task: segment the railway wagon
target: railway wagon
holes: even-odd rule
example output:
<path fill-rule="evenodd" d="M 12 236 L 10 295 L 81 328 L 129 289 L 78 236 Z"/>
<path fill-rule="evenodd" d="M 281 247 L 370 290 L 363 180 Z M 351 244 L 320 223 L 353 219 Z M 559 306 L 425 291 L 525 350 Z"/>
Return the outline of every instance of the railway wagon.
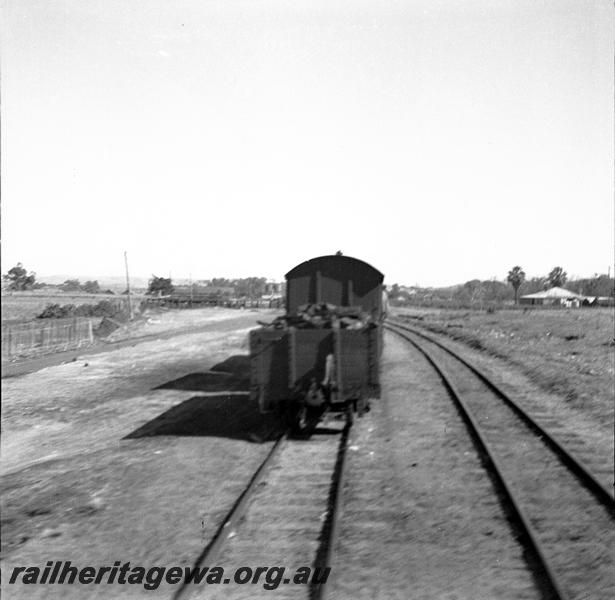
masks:
<path fill-rule="evenodd" d="M 380 358 L 382 347 L 382 321 L 384 317 L 383 274 L 370 265 L 358 259 L 337 254 L 315 258 L 301 263 L 286 274 L 286 314 L 269 325 L 250 331 L 251 379 L 251 395 L 258 400 L 263 412 L 285 408 L 296 418 L 311 409 L 317 413 L 325 410 L 346 410 L 351 406 L 361 412 L 369 407 L 369 399 L 380 396 Z"/>

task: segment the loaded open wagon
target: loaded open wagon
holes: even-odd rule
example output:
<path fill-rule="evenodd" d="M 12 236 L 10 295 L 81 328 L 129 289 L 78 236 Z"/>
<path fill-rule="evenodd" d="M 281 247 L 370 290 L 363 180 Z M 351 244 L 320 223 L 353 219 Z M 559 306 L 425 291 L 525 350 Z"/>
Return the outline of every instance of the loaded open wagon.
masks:
<path fill-rule="evenodd" d="M 259 402 L 262 411 L 269 411 L 284 408 L 296 415 L 306 409 L 316 413 L 326 407 L 330 410 L 342 410 L 351 406 L 362 412 L 369 406 L 369 400 L 380 396 L 380 356 L 382 348 L 383 290 L 381 273 L 363 261 L 339 255 L 316 258 L 302 263 L 287 274 L 286 314 L 267 326 L 254 330 L 250 334 L 251 374 L 251 393 Z"/>

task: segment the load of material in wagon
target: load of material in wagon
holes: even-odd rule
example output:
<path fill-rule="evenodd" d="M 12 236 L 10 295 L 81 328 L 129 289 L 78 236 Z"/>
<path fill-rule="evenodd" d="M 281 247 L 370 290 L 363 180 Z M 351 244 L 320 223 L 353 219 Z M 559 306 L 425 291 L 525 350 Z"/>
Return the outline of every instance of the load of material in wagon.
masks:
<path fill-rule="evenodd" d="M 285 329 L 289 327 L 294 327 L 302 329 L 318 328 L 325 329 L 361 329 L 369 325 L 374 325 L 373 320 L 370 314 L 362 311 L 360 307 L 344 307 L 326 303 L 300 305 L 294 313 L 281 316 L 277 318 L 271 323 L 258 323 L 264 326 L 276 329 Z"/>

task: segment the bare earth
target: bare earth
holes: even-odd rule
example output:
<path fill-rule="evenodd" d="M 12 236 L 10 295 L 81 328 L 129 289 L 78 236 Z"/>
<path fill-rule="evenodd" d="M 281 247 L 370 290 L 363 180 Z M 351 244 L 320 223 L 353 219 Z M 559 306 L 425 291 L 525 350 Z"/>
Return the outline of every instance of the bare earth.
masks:
<path fill-rule="evenodd" d="M 381 401 L 376 403 L 369 417 L 359 420 L 355 428 L 348 462 L 344 512 L 340 527 L 340 545 L 335 582 L 338 597 L 371 600 L 503 600 L 539 598 L 523 556 L 523 549 L 513 537 L 512 532 L 463 424 L 436 373 L 419 353 L 392 334 L 386 334 L 384 360 L 384 388 Z"/>
<path fill-rule="evenodd" d="M 595 416 L 598 421 L 603 421 L 606 413 L 612 416 L 613 380 L 615 373 L 615 311 L 611 308 L 587 308 L 583 309 L 552 309 L 504 310 L 493 313 L 482 311 L 397 309 L 397 315 L 408 318 L 409 322 L 463 343 L 488 355 L 500 358 L 514 366 L 545 391 L 559 395 L 563 404 Z"/>
<path fill-rule="evenodd" d="M 191 566 L 210 536 L 267 451 L 269 444 L 253 444 L 249 438 L 263 426 L 255 406 L 250 406 L 244 391 L 229 388 L 247 389 L 245 380 L 208 373 L 209 368 L 234 356 L 247 356 L 247 332 L 256 325 L 256 318 L 269 318 L 268 314 L 232 311 L 233 319 L 220 319 L 215 330 L 120 349 L 3 381 L 2 448 L 2 569 L 6 575 L 15 565 L 45 565 L 46 561 L 69 560 L 78 565 L 111 565 L 117 560 L 143 566 L 168 565 Z M 145 590 L 141 587 L 64 585 L 60 586 L 8 586 L 5 574 L 2 591 L 5 598 L 81 597 L 86 594 L 103 597 L 170 596 L 170 589 Z"/>
<path fill-rule="evenodd" d="M 408 324 L 425 330 L 467 356 L 532 413 L 534 407 L 540 407 L 549 413 L 551 421 L 550 429 L 565 439 L 568 435 L 578 436 L 583 441 L 582 457 L 608 487 L 612 487 L 614 474 L 614 443 L 615 411 L 613 380 L 615 372 L 615 344 L 613 338 L 615 323 L 615 312 L 611 309 L 501 311 L 491 314 L 481 311 L 442 311 L 403 309 L 397 313 L 408 318 Z"/>
<path fill-rule="evenodd" d="M 274 318 L 268 311 L 247 312 L 206 309 L 151 315 L 150 332 L 195 326 L 195 332 L 83 357 L 77 361 L 2 381 L 2 593 L 4 598 L 110 598 L 171 597 L 178 585 L 161 584 L 157 590 L 145 590 L 141 585 L 8 585 L 13 566 L 44 566 L 47 561 L 69 560 L 79 566 L 98 566 L 130 561 L 133 566 L 191 566 L 271 445 L 254 441 L 265 438 L 271 427 L 247 398 L 247 332 L 260 321 Z M 353 429 L 340 531 L 341 539 L 332 577 L 336 598 L 499 600 L 536 597 L 531 576 L 525 571 L 524 559 L 459 422 L 451 410 L 441 384 L 422 359 L 387 334 L 383 362 L 384 398 Z M 483 352 L 473 352 L 472 359 L 495 376 L 513 394 L 542 398 L 566 426 L 584 436 L 601 459 L 612 461 L 612 435 L 607 435 L 605 421 L 543 388 L 518 366 Z M 212 327 L 197 330 L 208 318 Z"/>

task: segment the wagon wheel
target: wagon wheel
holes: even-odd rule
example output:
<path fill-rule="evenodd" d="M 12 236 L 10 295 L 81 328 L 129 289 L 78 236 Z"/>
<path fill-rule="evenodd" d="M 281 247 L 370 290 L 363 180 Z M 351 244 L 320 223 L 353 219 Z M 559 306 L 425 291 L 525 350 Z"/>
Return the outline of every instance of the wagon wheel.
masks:
<path fill-rule="evenodd" d="M 306 430 L 307 426 L 307 408 L 304 404 L 298 411 L 295 420 L 295 426 L 297 431 L 302 432 Z"/>
<path fill-rule="evenodd" d="M 346 406 L 346 416 L 347 422 L 349 426 L 352 426 L 354 420 L 354 416 L 353 407 L 351 402 L 348 402 Z"/>
<path fill-rule="evenodd" d="M 358 417 L 362 417 L 365 411 L 365 400 L 361 396 L 357 401 L 356 405 Z"/>
<path fill-rule="evenodd" d="M 369 399 L 368 399 L 361 397 L 358 401 L 358 413 L 359 417 L 361 417 L 371 409 Z"/>

